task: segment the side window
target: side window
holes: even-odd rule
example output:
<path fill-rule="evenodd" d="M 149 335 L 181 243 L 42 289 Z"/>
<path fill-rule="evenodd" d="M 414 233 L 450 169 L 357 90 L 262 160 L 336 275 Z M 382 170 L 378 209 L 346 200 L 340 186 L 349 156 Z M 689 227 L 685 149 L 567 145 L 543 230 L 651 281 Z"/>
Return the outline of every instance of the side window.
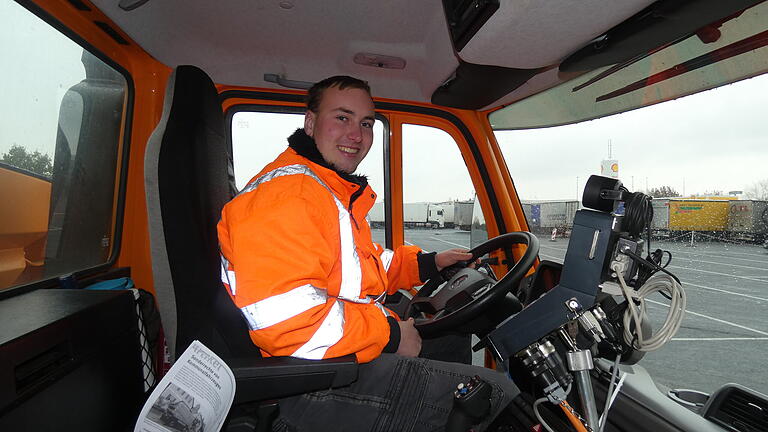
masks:
<path fill-rule="evenodd" d="M 403 220 L 404 238 L 406 243 L 416 245 L 427 251 L 440 251 L 453 248 L 469 248 L 472 223 L 475 191 L 464 160 L 454 139 L 444 130 L 422 125 L 403 124 Z"/>
<path fill-rule="evenodd" d="M 232 145 L 234 169 L 237 188 L 242 189 L 266 165 L 272 161 L 288 147 L 287 139 L 297 128 L 303 128 L 304 113 L 284 113 L 249 111 L 239 111 L 232 116 Z M 385 136 L 385 123 L 378 118 L 374 126 L 374 143 L 369 153 L 358 168 L 356 173 L 366 175 L 371 186 L 377 194 L 376 203 L 369 214 L 372 231 L 373 241 L 385 245 L 384 194 L 384 171 L 383 160 Z"/>
<path fill-rule="evenodd" d="M 304 115 L 297 113 L 281 113 L 241 111 L 234 114 L 232 120 L 232 147 L 234 171 L 237 189 L 242 190 L 254 176 L 260 172 L 263 167 L 272 161 L 288 147 L 287 139 L 297 128 L 303 128 Z"/>
<path fill-rule="evenodd" d="M 0 240 L 0 290 L 92 268 L 108 262 L 115 244 L 116 179 L 120 160 L 121 138 L 128 88 L 126 80 L 120 73 L 16 3 L 3 0 L 0 4 L 4 25 L 0 29 L 4 64 L 14 66 L 0 68 L 0 110 L 2 121 L 0 128 Z"/>

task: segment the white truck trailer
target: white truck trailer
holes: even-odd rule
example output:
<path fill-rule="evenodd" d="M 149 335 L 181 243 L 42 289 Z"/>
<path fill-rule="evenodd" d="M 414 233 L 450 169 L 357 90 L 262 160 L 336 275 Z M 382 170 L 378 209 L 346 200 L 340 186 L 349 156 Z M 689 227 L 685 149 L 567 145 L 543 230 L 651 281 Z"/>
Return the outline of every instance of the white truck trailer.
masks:
<path fill-rule="evenodd" d="M 385 209 L 384 204 L 386 204 L 382 201 L 380 202 L 376 202 L 371 209 L 368 214 L 368 219 L 369 225 L 373 228 L 384 228 L 385 224 Z"/>
<path fill-rule="evenodd" d="M 733 239 L 753 241 L 757 243 L 763 243 L 768 237 L 768 201 L 746 200 L 735 200 L 728 203 L 728 220 L 727 229 L 729 234 Z"/>
<path fill-rule="evenodd" d="M 454 216 L 454 227 L 458 228 L 462 230 L 469 231 L 471 228 L 473 216 L 474 204 L 474 200 L 469 200 L 465 201 L 455 201 L 453 214 Z"/>
<path fill-rule="evenodd" d="M 403 203 L 403 217 L 404 227 L 409 228 L 415 228 L 419 227 L 430 228 L 446 228 L 445 209 L 441 204 L 427 203 Z M 368 221 L 372 228 L 380 228 L 385 226 L 385 211 L 384 202 L 376 202 L 368 214 Z"/>
<path fill-rule="evenodd" d="M 474 200 L 461 201 L 457 200 L 453 201 L 447 201 L 434 204 L 443 208 L 444 226 L 446 228 L 457 228 L 463 230 L 469 231 L 472 223 L 472 215 L 474 204 Z"/>
<path fill-rule="evenodd" d="M 403 217 L 404 227 L 409 228 L 423 227 L 428 228 L 441 228 L 445 227 L 445 212 L 444 207 L 438 204 L 428 203 L 403 203 Z"/>

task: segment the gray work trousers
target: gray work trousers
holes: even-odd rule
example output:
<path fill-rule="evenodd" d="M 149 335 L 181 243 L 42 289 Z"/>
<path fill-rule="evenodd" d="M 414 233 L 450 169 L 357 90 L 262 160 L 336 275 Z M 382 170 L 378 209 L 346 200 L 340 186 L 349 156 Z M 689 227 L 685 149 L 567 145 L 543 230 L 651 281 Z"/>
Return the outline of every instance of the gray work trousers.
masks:
<path fill-rule="evenodd" d="M 280 413 L 272 430 L 278 432 L 342 431 L 359 432 L 422 432 L 443 431 L 453 404 L 453 392 L 458 384 L 478 375 L 492 385 L 491 414 L 474 430 L 483 431 L 519 392 L 514 383 L 503 374 L 483 367 L 419 358 L 410 358 L 392 354 L 383 354 L 378 358 L 369 363 L 359 365 L 359 379 L 348 387 L 310 393 L 280 400 Z"/>

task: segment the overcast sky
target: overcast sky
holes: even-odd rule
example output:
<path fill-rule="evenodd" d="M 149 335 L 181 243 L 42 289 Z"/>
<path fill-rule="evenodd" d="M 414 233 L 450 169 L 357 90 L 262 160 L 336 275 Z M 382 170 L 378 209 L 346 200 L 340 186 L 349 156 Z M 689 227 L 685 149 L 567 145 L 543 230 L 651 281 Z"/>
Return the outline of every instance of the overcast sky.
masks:
<path fill-rule="evenodd" d="M 768 76 L 764 75 L 676 100 L 622 114 L 569 126 L 523 131 L 498 132 L 497 136 L 512 176 L 523 199 L 558 199 L 575 197 L 577 177 L 581 189 L 589 174 L 599 174 L 601 160 L 608 158 L 609 141 L 612 148 L 612 156 L 619 162 L 619 177 L 628 188 L 638 190 L 651 188 L 667 185 L 686 195 L 715 190 L 744 190 L 757 181 L 768 178 Z"/>
<path fill-rule="evenodd" d="M 516 186 L 523 199 L 576 199 L 589 175 L 599 173 L 601 160 L 608 158 L 608 143 L 612 144 L 612 157 L 618 160 L 620 178 L 629 189 L 639 190 L 667 185 L 687 195 L 709 191 L 746 190 L 757 181 L 768 178 L 768 102 L 768 77 L 762 76 L 659 105 L 576 125 L 525 131 L 499 132 L 497 136 Z M 0 131 L 0 154 L 15 143 L 53 155 L 59 104 L 65 91 L 84 77 L 79 47 L 35 19 L 13 2 L 1 2 L 0 9 L 4 23 L 0 31 L 0 55 L 5 60 L 0 72 L 3 97 L 0 101 L 4 121 Z M 456 146 L 446 133 L 428 128 L 408 127 L 406 131 L 406 153 L 404 157 L 406 202 L 470 198 L 474 193 Z M 235 139 L 249 144 L 238 160 L 236 170 L 241 185 L 285 147 L 285 138 L 302 120 L 298 118 L 284 121 L 272 119 L 262 124 L 232 126 Z M 383 196 L 381 172 L 382 127 L 378 123 L 376 144 L 359 171 L 368 175 L 376 192 Z M 252 127 L 252 133 L 242 132 Z"/>
<path fill-rule="evenodd" d="M 0 155 L 5 152 L 14 144 L 22 145 L 32 152 L 36 150 L 53 156 L 57 129 L 58 115 L 62 97 L 69 88 L 83 79 L 85 74 L 81 60 L 82 48 L 34 16 L 14 2 L 4 1 L 0 3 L 0 14 L 3 18 L 3 24 L 0 28 L 0 57 L 3 61 L 0 71 L 0 112 L 2 116 L 2 126 L 0 130 Z"/>

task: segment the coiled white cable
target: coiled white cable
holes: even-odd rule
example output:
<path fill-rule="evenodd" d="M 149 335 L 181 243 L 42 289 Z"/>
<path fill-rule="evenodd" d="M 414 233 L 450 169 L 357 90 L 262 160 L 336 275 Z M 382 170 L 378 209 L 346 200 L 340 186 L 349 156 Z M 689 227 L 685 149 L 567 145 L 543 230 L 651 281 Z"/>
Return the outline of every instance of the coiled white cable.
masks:
<path fill-rule="evenodd" d="M 624 330 L 623 334 L 625 342 L 633 346 L 640 351 L 654 351 L 666 344 L 678 331 L 684 317 L 686 304 L 686 295 L 682 286 L 670 275 L 663 273 L 658 273 L 652 277 L 639 289 L 634 297 L 639 301 L 639 306 L 635 304 L 631 291 L 622 277 L 622 267 L 618 265 L 612 268 L 616 273 L 624 295 L 627 300 L 628 307 L 623 319 Z M 669 311 L 662 327 L 652 336 L 646 339 L 643 334 L 642 325 L 643 319 L 646 315 L 645 298 L 656 292 L 665 292 L 670 298 Z M 634 335 L 630 328 L 630 323 L 634 324 Z"/>

